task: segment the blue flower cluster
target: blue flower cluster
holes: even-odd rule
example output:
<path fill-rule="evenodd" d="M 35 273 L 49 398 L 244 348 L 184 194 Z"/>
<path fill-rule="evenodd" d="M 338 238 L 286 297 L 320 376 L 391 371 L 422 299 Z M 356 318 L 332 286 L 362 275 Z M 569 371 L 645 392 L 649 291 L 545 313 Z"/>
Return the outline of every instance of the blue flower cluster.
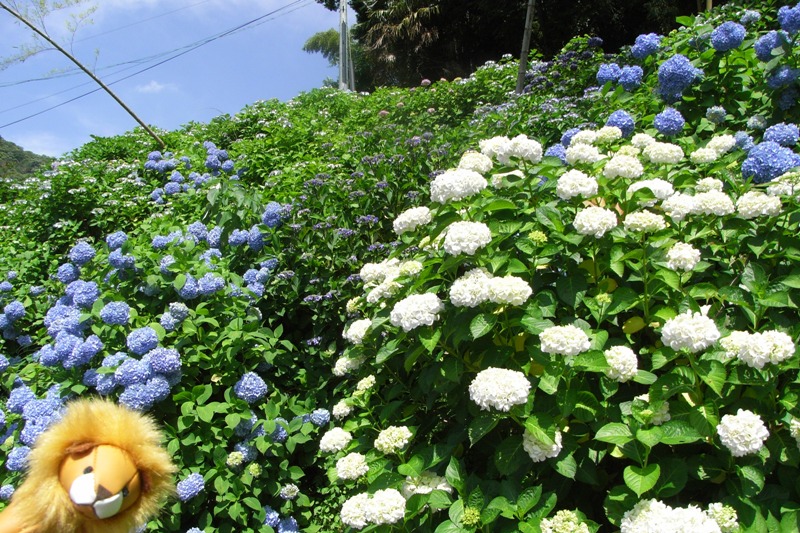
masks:
<path fill-rule="evenodd" d="M 743 178 L 752 178 L 754 183 L 758 184 L 768 182 L 782 175 L 793 168 L 800 166 L 800 157 L 789 149 L 773 141 L 763 141 L 749 150 L 747 157 L 741 166 Z"/>
<path fill-rule="evenodd" d="M 80 268 L 70 263 L 64 263 L 58 267 L 56 275 L 56 279 L 65 284 L 72 282 L 78 279 L 80 275 Z"/>
<path fill-rule="evenodd" d="M 764 133 L 763 140 L 775 142 L 782 146 L 788 147 L 795 146 L 800 138 L 800 131 L 796 125 L 794 124 L 779 123 L 767 128 Z M 5 315 L 8 315 L 7 310 Z"/>
<path fill-rule="evenodd" d="M 698 77 L 702 75 L 702 71 L 693 66 L 688 58 L 680 54 L 675 54 L 664 62 L 658 69 L 659 91 L 660 96 L 666 101 L 671 103 L 681 99 L 684 91 L 691 86 Z"/>
<path fill-rule="evenodd" d="M 96 251 L 91 245 L 85 242 L 79 242 L 69 251 L 69 258 L 72 263 L 78 266 L 82 266 L 90 261 L 95 257 Z"/>
<path fill-rule="evenodd" d="M 4 372 L 10 365 L 10 363 L 6 356 L 2 354 L 0 354 L 0 373 Z M 0 422 L 0 427 L 2 427 L 4 423 L 4 417 L 1 424 Z M 0 411 L 0 414 L 2 414 L 2 411 Z"/>
<path fill-rule="evenodd" d="M 49 391 L 44 399 L 33 399 L 25 404 L 22 413 L 22 417 L 25 423 L 20 433 L 20 442 L 27 446 L 33 446 L 40 435 L 52 424 L 60 419 L 62 415 L 64 406 L 57 389 L 54 388 Z"/>
<path fill-rule="evenodd" d="M 28 456 L 30 452 L 30 447 L 22 445 L 24 446 L 20 446 L 14 447 L 8 454 L 5 465 L 8 470 L 14 472 L 20 472 L 26 469 L 28 464 Z"/>
<path fill-rule="evenodd" d="M 664 135 L 669 136 L 677 135 L 681 132 L 685 125 L 685 121 L 680 112 L 673 108 L 668 108 L 655 116 L 654 121 L 654 126 L 658 132 Z"/>
<path fill-rule="evenodd" d="M 144 167 L 147 170 L 152 170 L 162 174 L 174 170 L 178 165 L 178 160 L 173 158 L 171 153 L 167 152 L 163 155 L 158 151 L 153 151 L 148 154 Z"/>
<path fill-rule="evenodd" d="M 122 250 L 118 248 L 111 251 L 108 258 L 109 264 L 115 269 L 118 274 L 124 271 L 134 269 L 135 267 L 135 257 L 130 254 L 123 254 Z"/>
<path fill-rule="evenodd" d="M 648 34 L 642 34 L 636 37 L 635 42 L 631 49 L 632 55 L 637 59 L 641 60 L 658 51 L 662 37 L 653 33 Z"/>
<path fill-rule="evenodd" d="M 13 486 L 9 484 L 0 487 L 0 500 L 6 501 L 10 500 L 15 490 Z"/>
<path fill-rule="evenodd" d="M 604 63 L 599 66 L 596 76 L 597 81 L 601 86 L 607 83 L 614 83 L 618 81 L 622 71 L 619 65 L 615 63 Z"/>
<path fill-rule="evenodd" d="M 633 134 L 635 127 L 635 122 L 632 116 L 624 110 L 617 110 L 610 115 L 605 125 L 619 128 L 622 132 L 623 136 L 627 137 Z"/>
<path fill-rule="evenodd" d="M 143 355 L 153 349 L 158 345 L 158 336 L 155 330 L 146 326 L 132 331 L 127 338 L 126 343 L 129 350 L 136 355 Z"/>
<path fill-rule="evenodd" d="M 726 121 L 727 113 L 724 107 L 720 106 L 712 106 L 706 109 L 706 119 L 710 122 L 714 124 L 721 124 Z"/>
<path fill-rule="evenodd" d="M 735 133 L 734 137 L 736 142 L 736 146 L 741 149 L 747 152 L 755 146 L 753 138 L 745 132 L 740 131 Z"/>
<path fill-rule="evenodd" d="M 563 144 L 559 142 L 547 148 L 544 155 L 548 157 L 556 157 L 561 160 L 562 164 L 567 164 L 566 155 L 566 149 Z"/>
<path fill-rule="evenodd" d="M 711 34 L 711 44 L 714 49 L 719 52 L 726 52 L 739 47 L 742 43 L 746 35 L 746 30 L 744 26 L 736 22 L 731 21 L 727 21 L 714 29 Z"/>
<path fill-rule="evenodd" d="M 754 23 L 759 21 L 761 18 L 760 12 L 752 10 L 745 10 L 745 11 L 740 18 L 739 22 L 743 25 L 747 26 Z"/>
<path fill-rule="evenodd" d="M 130 317 L 130 307 L 126 302 L 108 302 L 100 311 L 100 317 L 103 322 L 109 325 L 127 325 Z"/>
<path fill-rule="evenodd" d="M 162 315 L 160 322 L 162 326 L 168 331 L 172 331 L 184 321 L 189 315 L 189 308 L 184 304 L 180 302 L 174 302 L 169 304 L 169 310 Z"/>
<path fill-rule="evenodd" d="M 792 38 L 800 29 L 800 3 L 795 6 L 796 7 L 782 6 L 778 12 L 778 21 L 782 29 L 788 33 Z"/>
<path fill-rule="evenodd" d="M 330 420 L 330 412 L 326 409 L 320 408 L 316 409 L 310 414 L 309 419 L 311 423 L 318 427 L 324 426 L 328 424 Z"/>
<path fill-rule="evenodd" d="M 198 294 L 208 296 L 225 288 L 225 280 L 220 276 L 211 273 L 207 273 L 198 280 Z"/>
<path fill-rule="evenodd" d="M 262 223 L 266 226 L 272 229 L 279 227 L 286 212 L 286 208 L 281 204 L 272 200 L 267 205 L 261 217 Z"/>
<path fill-rule="evenodd" d="M 786 32 L 773 30 L 762 36 L 755 42 L 754 47 L 755 53 L 758 59 L 763 62 L 769 62 L 772 58 L 772 51 L 777 48 L 789 43 L 790 39 Z"/>
<path fill-rule="evenodd" d="M 202 491 L 204 490 L 204 481 L 202 476 L 198 473 L 192 473 L 184 479 L 177 483 L 176 487 L 178 496 L 181 501 L 184 502 L 196 496 Z"/>
<path fill-rule="evenodd" d="M 792 68 L 787 65 L 781 65 L 770 73 L 767 78 L 767 86 L 772 89 L 778 89 L 792 85 L 800 76 L 800 69 Z"/>
<path fill-rule="evenodd" d="M 234 386 L 234 392 L 236 396 L 250 404 L 256 402 L 265 396 L 268 391 L 267 385 L 262 378 L 253 372 L 246 372 Z"/>
<path fill-rule="evenodd" d="M 93 281 L 84 281 L 79 279 L 68 284 L 65 290 L 65 297 L 70 298 L 73 304 L 80 308 L 87 309 L 91 308 L 95 301 L 99 298 L 100 292 L 97 283 Z"/>

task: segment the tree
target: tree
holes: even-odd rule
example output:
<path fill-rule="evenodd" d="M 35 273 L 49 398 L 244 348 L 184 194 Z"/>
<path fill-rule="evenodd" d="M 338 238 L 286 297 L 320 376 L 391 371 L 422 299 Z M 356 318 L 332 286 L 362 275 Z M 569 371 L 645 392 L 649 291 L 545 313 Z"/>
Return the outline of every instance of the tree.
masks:
<path fill-rule="evenodd" d="M 103 81 L 66 49 L 66 45 L 59 44 L 50 34 L 47 28 L 47 18 L 55 11 L 77 6 L 87 0 L 35 0 L 29 3 L 22 4 L 13 0 L 0 1 L 0 9 L 4 10 L 33 32 L 33 44 L 20 45 L 18 53 L 0 60 L 0 71 L 14 63 L 22 61 L 45 50 L 50 49 L 47 45 L 60 52 L 85 73 L 119 104 L 124 110 L 142 126 L 145 130 L 163 149 L 166 145 L 159 136 L 132 111 Z M 67 27 L 70 35 L 70 46 L 75 34 L 82 23 L 89 21 L 89 17 L 96 8 L 94 6 L 85 11 L 73 16 Z"/>
<path fill-rule="evenodd" d="M 336 29 L 332 28 L 312 35 L 305 43 L 302 50 L 308 53 L 320 53 L 324 58 L 328 60 L 330 66 L 334 66 L 338 65 L 339 59 L 339 33 Z"/>

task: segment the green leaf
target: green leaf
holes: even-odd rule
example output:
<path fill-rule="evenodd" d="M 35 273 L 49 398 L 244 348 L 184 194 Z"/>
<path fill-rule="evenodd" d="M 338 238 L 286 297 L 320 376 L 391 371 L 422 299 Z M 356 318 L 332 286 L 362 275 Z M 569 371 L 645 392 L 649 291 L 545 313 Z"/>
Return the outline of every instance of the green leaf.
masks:
<path fill-rule="evenodd" d="M 384 362 L 388 359 L 395 353 L 398 351 L 399 339 L 394 338 L 383 345 L 378 351 L 376 358 L 376 364 L 380 364 Z"/>
<path fill-rule="evenodd" d="M 522 492 L 517 499 L 516 503 L 517 509 L 517 514 L 518 518 L 523 519 L 526 514 L 537 505 L 541 498 L 542 494 L 542 485 L 538 485 L 533 487 L 529 487 Z"/>
<path fill-rule="evenodd" d="M 602 373 L 610 367 L 602 351 L 590 351 L 577 355 L 573 360 L 573 368 L 577 368 L 592 372 L 597 372 Z"/>
<path fill-rule="evenodd" d="M 548 328 L 553 326 L 554 324 L 551 320 L 526 315 L 519 321 L 529 334 L 538 335 Z"/>
<path fill-rule="evenodd" d="M 473 446 L 496 426 L 499 420 L 496 416 L 489 414 L 482 414 L 470 422 L 468 430 L 470 441 L 470 445 Z"/>
<path fill-rule="evenodd" d="M 470 530 L 465 529 L 458 526 L 451 521 L 447 520 L 438 525 L 434 533 L 470 533 Z"/>
<path fill-rule="evenodd" d="M 571 307 L 575 308 L 588 288 L 588 284 L 581 270 L 580 272 L 574 272 L 573 275 L 559 278 L 556 284 L 556 292 L 560 300 Z"/>
<path fill-rule="evenodd" d="M 660 475 L 660 466 L 657 464 L 651 464 L 644 467 L 639 467 L 631 465 L 625 468 L 623 472 L 623 478 L 626 485 L 640 497 L 646 492 L 653 488 L 658 480 Z"/>
<path fill-rule="evenodd" d="M 546 447 L 554 446 L 555 441 L 556 428 L 552 418 L 543 413 L 538 415 L 532 415 L 525 420 L 525 429 Z"/>
<path fill-rule="evenodd" d="M 559 456 L 556 460 L 554 466 L 555 470 L 564 477 L 574 480 L 577 472 L 578 466 L 573 454 L 567 454 L 569 455 Z"/>
<path fill-rule="evenodd" d="M 429 353 L 432 353 L 435 349 L 441 336 L 441 329 L 432 327 L 427 327 L 429 328 L 425 328 L 420 332 L 419 337 L 421 344 L 427 349 Z"/>
<path fill-rule="evenodd" d="M 662 432 L 662 436 L 660 442 L 667 445 L 676 445 L 692 443 L 703 439 L 703 435 L 694 427 L 687 422 L 682 420 L 670 420 L 659 426 Z"/>
<path fill-rule="evenodd" d="M 467 499 L 467 506 L 476 509 L 482 509 L 485 503 L 485 499 L 480 487 L 477 487 L 472 490 Z"/>
<path fill-rule="evenodd" d="M 496 448 L 494 456 L 494 463 L 498 470 L 503 475 L 509 475 L 518 471 L 521 467 L 530 468 L 530 459 L 524 449 L 521 435 L 514 435 L 506 439 Z"/>
<path fill-rule="evenodd" d="M 485 213 L 506 210 L 516 210 L 517 206 L 511 201 L 506 199 L 499 198 L 492 201 L 480 209 Z"/>
<path fill-rule="evenodd" d="M 663 430 L 659 426 L 655 426 L 648 429 L 640 429 L 636 431 L 636 440 L 651 448 L 661 442 L 663 435 Z"/>
<path fill-rule="evenodd" d="M 636 503 L 638 499 L 636 495 L 628 488 L 620 485 L 613 488 L 609 492 L 604 502 L 604 507 L 608 518 L 611 523 L 618 526 L 625 512 L 631 509 Z"/>
<path fill-rule="evenodd" d="M 715 360 L 702 360 L 697 363 L 697 372 L 700 377 L 718 396 L 722 396 L 722 390 L 724 386 L 727 375 L 724 365 L 720 362 Z"/>
<path fill-rule="evenodd" d="M 666 459 L 658 463 L 662 466 L 661 471 L 662 472 L 654 489 L 659 498 L 667 498 L 677 495 L 686 485 L 688 478 L 688 468 L 684 460 L 676 459 Z"/>
<path fill-rule="evenodd" d="M 634 439 L 634 436 L 630 429 L 627 425 L 620 423 L 613 422 L 605 425 L 598 430 L 595 436 L 595 440 L 620 445 L 626 444 Z"/>
<path fill-rule="evenodd" d="M 761 469 L 753 465 L 737 466 L 737 473 L 740 481 L 742 492 L 745 497 L 750 498 L 757 496 L 764 489 L 765 483 L 765 474 Z"/>
<path fill-rule="evenodd" d="M 497 321 L 497 315 L 486 313 L 481 313 L 474 317 L 470 323 L 470 331 L 473 339 L 477 339 L 489 333 L 495 325 Z"/>
<path fill-rule="evenodd" d="M 418 477 L 425 469 L 425 461 L 421 456 L 415 455 L 406 463 L 399 465 L 397 468 L 398 473 L 404 476 Z"/>
<path fill-rule="evenodd" d="M 465 482 L 466 478 L 463 467 L 458 459 L 452 456 L 446 470 L 445 475 L 447 481 L 461 496 L 465 491 Z"/>

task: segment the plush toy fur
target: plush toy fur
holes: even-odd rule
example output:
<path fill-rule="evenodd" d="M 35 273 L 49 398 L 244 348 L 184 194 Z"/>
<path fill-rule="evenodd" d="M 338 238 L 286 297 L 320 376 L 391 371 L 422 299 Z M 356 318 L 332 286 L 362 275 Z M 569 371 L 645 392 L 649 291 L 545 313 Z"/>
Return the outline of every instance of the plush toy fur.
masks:
<path fill-rule="evenodd" d="M 156 424 L 151 418 L 108 401 L 96 399 L 81 399 L 69 403 L 63 418 L 39 437 L 29 456 L 29 464 L 25 481 L 15 492 L 8 510 L 22 526 L 21 531 L 27 533 L 129 533 L 158 513 L 165 499 L 174 492 L 173 476 L 175 468 L 167 452 L 161 445 L 162 436 Z M 101 444 L 116 446 L 128 454 L 138 468 L 142 483 L 141 495 L 131 507 L 117 515 L 103 520 L 89 518 L 80 513 L 59 481 L 59 470 L 63 461 L 73 450 Z"/>

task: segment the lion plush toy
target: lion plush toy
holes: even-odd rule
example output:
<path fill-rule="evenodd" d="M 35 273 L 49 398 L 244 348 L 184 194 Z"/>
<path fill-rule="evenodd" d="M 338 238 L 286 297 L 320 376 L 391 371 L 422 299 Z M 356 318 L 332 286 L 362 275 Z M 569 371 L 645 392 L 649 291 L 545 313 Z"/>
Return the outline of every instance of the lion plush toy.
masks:
<path fill-rule="evenodd" d="M 129 533 L 145 523 L 158 512 L 165 499 L 174 491 L 173 476 L 175 468 L 168 454 L 161 446 L 161 433 L 151 418 L 108 401 L 96 399 L 82 399 L 69 403 L 63 417 L 40 436 L 30 453 L 26 479 L 13 495 L 10 505 L 0 514 L 0 533 Z"/>

